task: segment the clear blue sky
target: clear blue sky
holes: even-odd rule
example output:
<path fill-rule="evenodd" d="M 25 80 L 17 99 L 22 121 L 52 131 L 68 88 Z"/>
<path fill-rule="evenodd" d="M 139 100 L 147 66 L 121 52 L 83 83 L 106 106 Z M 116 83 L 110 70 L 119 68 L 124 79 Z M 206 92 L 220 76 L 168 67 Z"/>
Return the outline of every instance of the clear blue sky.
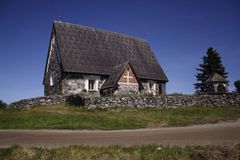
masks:
<path fill-rule="evenodd" d="M 9 103 L 24 98 L 39 96 L 43 96 L 43 87 L 42 82 L 49 41 L 52 22 L 61 16 L 63 21 L 95 27 L 131 35 L 147 39 L 151 47 L 170 80 L 167 86 L 167 93 L 180 92 L 190 94 L 194 92 L 195 75 L 198 64 L 202 62 L 201 58 L 205 53 L 208 47 L 212 46 L 221 54 L 223 63 L 229 73 L 230 89 L 233 90 L 233 82 L 240 78 L 240 0 L 234 0 L 130 0 L 121 0 L 117 1 L 113 0 L 70 0 L 62 1 L 58 0 L 52 1 L 47 0 L 29 1 L 24 1 L 0 0 L 0 7 L 0 99 Z"/>

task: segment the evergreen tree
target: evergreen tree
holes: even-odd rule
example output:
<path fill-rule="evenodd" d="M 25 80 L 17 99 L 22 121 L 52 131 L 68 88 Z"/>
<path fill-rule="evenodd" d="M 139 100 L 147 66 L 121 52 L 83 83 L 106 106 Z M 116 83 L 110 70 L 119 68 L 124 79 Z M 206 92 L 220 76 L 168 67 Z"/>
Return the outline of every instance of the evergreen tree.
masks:
<path fill-rule="evenodd" d="M 198 67 L 197 70 L 198 72 L 196 76 L 197 82 L 198 83 L 194 84 L 195 86 L 196 92 L 203 92 L 205 91 L 203 87 L 202 88 L 202 83 L 206 82 L 210 77 L 211 76 L 215 73 L 217 73 L 225 78 L 227 78 L 228 73 L 225 71 L 225 67 L 223 65 L 221 61 L 221 58 L 218 52 L 211 47 L 209 48 L 208 49 L 206 55 L 202 57 L 203 63 L 199 65 L 199 69 Z"/>
<path fill-rule="evenodd" d="M 4 101 L 0 100 L 0 109 L 6 108 L 7 106 L 7 105 Z"/>
<path fill-rule="evenodd" d="M 240 93 L 240 80 L 235 81 L 234 83 L 236 90 L 237 93 Z"/>

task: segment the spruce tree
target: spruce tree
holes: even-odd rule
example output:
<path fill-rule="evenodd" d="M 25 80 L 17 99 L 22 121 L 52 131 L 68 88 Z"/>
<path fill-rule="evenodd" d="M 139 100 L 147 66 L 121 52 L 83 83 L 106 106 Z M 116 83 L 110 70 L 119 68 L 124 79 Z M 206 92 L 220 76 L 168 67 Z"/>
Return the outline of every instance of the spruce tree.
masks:
<path fill-rule="evenodd" d="M 201 87 L 203 83 L 207 81 L 210 77 L 211 76 L 215 73 L 217 73 L 222 76 L 222 77 L 227 78 L 228 73 L 225 70 L 225 68 L 222 63 L 221 58 L 218 52 L 211 47 L 209 48 L 208 49 L 206 55 L 202 57 L 203 63 L 201 64 L 199 64 L 199 68 L 197 68 L 197 72 L 198 72 L 196 76 L 197 82 L 198 83 L 194 84 L 195 86 L 196 92 L 203 92 L 205 91 L 203 87 Z"/>
<path fill-rule="evenodd" d="M 0 100 L 0 109 L 6 108 L 7 106 L 7 105 L 4 101 Z"/>

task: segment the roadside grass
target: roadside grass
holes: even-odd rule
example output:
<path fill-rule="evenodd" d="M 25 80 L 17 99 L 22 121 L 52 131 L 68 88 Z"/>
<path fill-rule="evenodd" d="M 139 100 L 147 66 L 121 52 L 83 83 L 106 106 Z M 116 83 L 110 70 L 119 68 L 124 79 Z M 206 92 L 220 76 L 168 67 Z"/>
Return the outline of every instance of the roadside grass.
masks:
<path fill-rule="evenodd" d="M 108 159 L 113 160 L 158 160 L 162 159 L 167 160 L 213 160 L 240 159 L 240 145 L 222 146 L 188 146 L 184 147 L 174 146 L 148 145 L 123 147 L 125 146 L 110 146 L 94 147 L 77 145 L 73 146 L 56 148 L 49 149 L 45 148 L 15 146 L 9 147 L 11 148 L 0 149 L 0 159 L 5 160 L 40 160 L 48 160 L 52 159 L 63 160 L 104 160 Z"/>
<path fill-rule="evenodd" d="M 215 123 L 221 121 L 235 120 L 240 118 L 240 106 L 206 107 L 196 107 L 168 109 L 164 108 L 163 109 L 149 108 L 140 109 L 124 107 L 117 107 L 109 109 L 95 109 L 89 110 L 79 107 L 75 107 L 63 104 L 50 106 L 40 106 L 28 110 L 10 109 L 12 108 L 0 110 L 0 128 L 3 129 L 102 129 L 106 130 L 115 129 L 125 129 L 148 128 L 178 126 L 186 126 L 196 124 Z"/>

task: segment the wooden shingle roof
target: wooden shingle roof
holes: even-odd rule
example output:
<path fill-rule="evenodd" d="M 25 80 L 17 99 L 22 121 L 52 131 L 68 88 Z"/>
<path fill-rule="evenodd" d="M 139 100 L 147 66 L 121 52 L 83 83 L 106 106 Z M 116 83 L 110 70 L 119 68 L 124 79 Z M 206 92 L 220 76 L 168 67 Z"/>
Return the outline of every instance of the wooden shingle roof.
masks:
<path fill-rule="evenodd" d="M 130 62 L 138 78 L 164 81 L 168 81 L 168 80 L 164 72 L 150 48 L 147 42 L 141 39 L 117 33 L 89 27 L 62 22 L 54 21 L 53 25 L 57 43 L 58 43 L 61 58 L 63 71 L 68 72 L 84 73 L 95 74 L 110 75 L 114 66 L 120 65 L 127 61 Z"/>
<path fill-rule="evenodd" d="M 205 82 L 228 82 L 226 79 L 217 73 L 215 73 Z"/>

